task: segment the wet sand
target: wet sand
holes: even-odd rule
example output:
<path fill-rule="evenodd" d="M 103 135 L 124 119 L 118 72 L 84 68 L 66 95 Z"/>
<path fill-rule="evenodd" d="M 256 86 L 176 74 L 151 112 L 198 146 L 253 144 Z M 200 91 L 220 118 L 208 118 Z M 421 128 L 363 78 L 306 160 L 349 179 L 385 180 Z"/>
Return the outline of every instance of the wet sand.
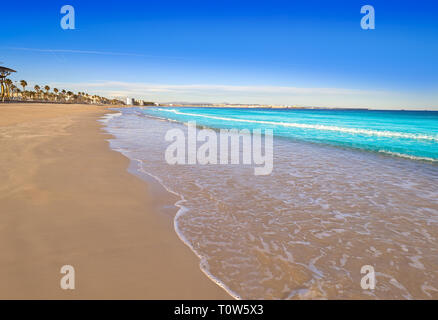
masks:
<path fill-rule="evenodd" d="M 110 150 L 106 140 L 112 138 L 102 130 L 102 125 L 96 120 L 108 112 L 105 107 L 76 105 L 0 104 L 0 299 L 230 299 L 229 295 L 200 272 L 198 258 L 180 241 L 173 228 L 173 218 L 176 208 L 163 210 L 163 205 L 176 202 L 167 192 L 151 193 L 151 185 L 128 173 L 129 160 L 117 152 Z M 76 273 L 75 290 L 64 290 L 60 289 L 61 269 L 62 265 L 73 265 Z"/>

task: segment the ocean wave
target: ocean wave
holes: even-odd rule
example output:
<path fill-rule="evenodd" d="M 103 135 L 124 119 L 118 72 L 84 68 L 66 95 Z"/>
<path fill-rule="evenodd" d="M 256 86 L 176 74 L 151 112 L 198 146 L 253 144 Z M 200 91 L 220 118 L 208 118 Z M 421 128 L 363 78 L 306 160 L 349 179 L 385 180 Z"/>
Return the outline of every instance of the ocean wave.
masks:
<path fill-rule="evenodd" d="M 106 114 L 102 117 L 101 117 L 100 121 L 103 123 L 107 123 L 114 118 L 117 117 L 121 116 L 123 114 L 120 112 L 116 113 L 110 113 Z"/>
<path fill-rule="evenodd" d="M 125 152 L 124 154 L 134 163 L 137 171 L 147 175 L 154 179 L 157 182 L 168 192 L 177 196 L 180 199 L 173 204 L 179 208 L 174 218 L 174 229 L 176 233 L 180 239 L 186 246 L 190 248 L 195 255 L 200 259 L 200 270 L 212 281 L 217 285 L 223 289 L 232 297 L 237 300 L 241 300 L 242 298 L 240 295 L 233 291 L 222 281 L 218 278 L 213 275 L 209 270 L 208 266 L 208 262 L 205 256 L 204 256 L 194 248 L 192 244 L 179 227 L 178 218 L 183 215 L 190 210 L 182 204 L 188 201 L 184 198 L 184 195 L 174 190 L 170 187 L 159 177 L 146 170 L 143 166 L 143 161 L 139 159 L 133 158 L 130 154 Z"/>
<path fill-rule="evenodd" d="M 422 161 L 438 162 L 438 159 L 436 159 L 428 157 L 412 156 L 414 155 L 405 154 L 383 150 L 380 150 L 377 152 L 389 155 L 413 160 Z"/>
<path fill-rule="evenodd" d="M 313 124 L 294 123 L 286 122 L 281 122 L 261 120 L 240 119 L 224 117 L 182 112 L 175 109 L 166 109 L 160 108 L 157 110 L 161 111 L 170 112 L 175 114 L 206 118 L 227 121 L 251 123 L 263 124 L 304 129 L 309 129 L 325 131 L 330 131 L 353 134 L 358 134 L 391 138 L 395 138 L 419 140 L 426 140 L 436 142 L 438 142 L 438 135 L 432 136 L 434 135 L 407 133 L 394 131 L 365 129 L 359 128 L 350 128 L 344 127 Z"/>

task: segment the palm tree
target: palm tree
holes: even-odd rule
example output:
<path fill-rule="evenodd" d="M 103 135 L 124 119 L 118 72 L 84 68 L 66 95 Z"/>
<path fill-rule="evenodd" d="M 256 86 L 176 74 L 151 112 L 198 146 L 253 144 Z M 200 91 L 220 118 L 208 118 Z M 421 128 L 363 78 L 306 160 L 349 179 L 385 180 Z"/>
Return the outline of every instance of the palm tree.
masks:
<path fill-rule="evenodd" d="M 68 90 L 67 95 L 69 99 L 68 99 L 70 102 L 71 96 L 73 96 L 73 92 L 69 91 Z"/>
<path fill-rule="evenodd" d="M 25 87 L 29 84 L 24 80 L 22 80 L 21 79 L 20 84 L 23 88 L 23 91 L 25 91 Z"/>
<path fill-rule="evenodd" d="M 55 94 L 55 99 L 57 102 L 58 98 L 58 94 L 59 90 L 56 88 L 53 89 L 53 90 Z"/>
<path fill-rule="evenodd" d="M 4 80 L 5 85 L 6 83 L 6 97 L 9 98 L 11 97 L 11 93 L 13 88 L 13 83 L 11 79 L 6 79 L 7 80 Z"/>
<path fill-rule="evenodd" d="M 66 101 L 66 91 L 64 88 L 61 92 L 61 97 L 63 101 Z"/>
<path fill-rule="evenodd" d="M 20 80 L 20 85 L 23 87 L 22 96 L 23 99 L 26 98 L 26 93 L 25 89 L 28 84 L 25 80 Z"/>
<path fill-rule="evenodd" d="M 40 87 L 39 85 L 35 85 L 34 87 L 36 94 L 37 99 L 39 99 Z"/>
<path fill-rule="evenodd" d="M 49 92 L 50 88 L 47 84 L 44 88 L 44 90 L 46 90 L 45 96 L 47 100 L 51 99 L 49 97 Z"/>

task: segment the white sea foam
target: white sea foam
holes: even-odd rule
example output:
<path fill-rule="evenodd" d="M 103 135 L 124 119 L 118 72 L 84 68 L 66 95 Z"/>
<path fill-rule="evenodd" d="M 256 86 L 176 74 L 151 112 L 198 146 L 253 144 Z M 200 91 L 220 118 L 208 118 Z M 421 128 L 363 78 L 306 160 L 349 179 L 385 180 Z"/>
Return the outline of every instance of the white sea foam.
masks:
<path fill-rule="evenodd" d="M 304 129 L 323 130 L 354 134 L 359 134 L 371 136 L 375 136 L 393 138 L 398 138 L 420 140 L 428 140 L 438 142 L 438 135 L 431 135 L 408 133 L 384 130 L 376 130 L 357 128 L 353 128 L 334 126 L 311 124 L 284 122 L 269 121 L 246 119 L 242 119 L 199 114 L 182 112 L 175 109 L 168 109 L 160 108 L 157 110 L 183 115 L 206 118 L 219 120 L 239 122 L 263 124 L 287 127 L 292 127 Z"/>
<path fill-rule="evenodd" d="M 228 286 L 210 272 L 208 266 L 208 262 L 205 256 L 204 256 L 194 249 L 190 241 L 185 237 L 184 233 L 180 229 L 178 223 L 178 218 L 189 210 L 183 205 L 186 201 L 183 195 L 175 191 L 168 186 L 162 179 L 148 171 L 143 167 L 143 161 L 139 159 L 135 159 L 130 157 L 133 162 L 137 164 L 137 170 L 149 176 L 157 182 L 167 191 L 175 195 L 180 198 L 174 205 L 179 208 L 174 218 L 174 229 L 176 233 L 182 242 L 189 247 L 192 251 L 200 260 L 200 268 L 203 273 L 212 281 L 216 283 L 219 287 L 223 288 L 230 296 L 237 300 L 243 299 L 237 293 L 232 291 Z M 129 151 L 125 153 L 129 158 Z M 120 152 L 120 149 L 113 149 Z"/>
<path fill-rule="evenodd" d="M 100 122 L 105 123 L 107 123 L 113 119 L 113 118 L 121 116 L 123 114 L 120 112 L 116 113 L 109 113 L 104 115 L 100 120 Z"/>
<path fill-rule="evenodd" d="M 405 154 L 400 153 L 396 152 L 392 152 L 384 150 L 379 150 L 380 153 L 382 153 L 390 155 L 408 159 L 422 161 L 438 162 L 438 159 L 436 159 L 428 157 L 421 157 Z"/>

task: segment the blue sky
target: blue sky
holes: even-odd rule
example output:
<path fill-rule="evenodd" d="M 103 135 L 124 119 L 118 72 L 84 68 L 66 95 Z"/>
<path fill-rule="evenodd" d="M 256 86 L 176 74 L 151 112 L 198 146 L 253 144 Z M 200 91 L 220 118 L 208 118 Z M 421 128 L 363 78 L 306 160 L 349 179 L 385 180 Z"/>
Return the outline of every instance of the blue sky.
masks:
<path fill-rule="evenodd" d="M 193 0 L 97 1 L 38 1 L 2 2 L 2 12 L 10 12 L 0 23 L 0 60 L 2 64 L 17 70 L 12 80 L 26 79 L 30 84 L 48 85 L 79 91 L 119 97 L 130 96 L 159 102 L 174 101 L 286 104 L 346 107 L 438 109 L 438 1 L 351 0 L 345 1 L 285 1 Z M 373 5 L 376 13 L 376 30 L 362 30 L 360 8 L 366 4 Z M 60 8 L 67 3 L 75 7 L 76 30 L 62 30 Z"/>

